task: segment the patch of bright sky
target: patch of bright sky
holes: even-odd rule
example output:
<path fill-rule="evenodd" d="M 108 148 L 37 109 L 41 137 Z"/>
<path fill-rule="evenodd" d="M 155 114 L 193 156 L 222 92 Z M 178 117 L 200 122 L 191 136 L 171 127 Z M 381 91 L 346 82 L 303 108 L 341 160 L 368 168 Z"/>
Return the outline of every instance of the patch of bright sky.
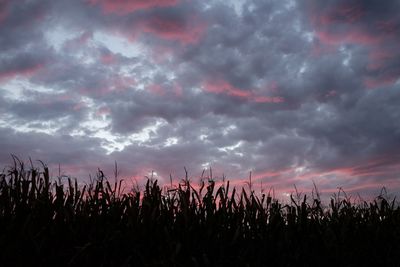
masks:
<path fill-rule="evenodd" d="M 162 126 L 166 124 L 167 123 L 163 120 L 156 120 L 156 121 L 153 125 L 145 127 L 139 132 L 137 133 L 135 133 L 129 136 L 128 139 L 135 143 L 142 144 L 150 140 L 151 138 L 151 133 L 156 133 L 158 129 Z"/>
<path fill-rule="evenodd" d="M 0 116 L 0 127 L 9 128 L 15 130 L 16 132 L 27 133 L 34 132 L 39 133 L 43 133 L 51 135 L 55 134 L 64 124 L 64 121 L 68 119 L 67 117 L 60 118 L 56 120 L 43 122 L 44 121 L 38 121 L 38 124 L 39 123 L 37 127 L 33 126 L 35 125 L 35 121 L 31 121 L 33 122 L 27 124 L 25 123 L 16 123 L 14 119 L 11 115 L 2 115 L 4 116 Z"/>
<path fill-rule="evenodd" d="M 310 43 L 313 42 L 315 34 L 314 32 L 308 32 L 306 31 L 302 33 L 302 35 L 305 40 Z"/>
<path fill-rule="evenodd" d="M 130 42 L 122 37 L 99 31 L 98 31 L 93 34 L 93 41 L 98 45 L 105 47 L 114 53 L 119 54 L 129 58 L 136 57 L 143 55 L 143 49 L 139 43 L 134 43 Z M 50 29 L 45 33 L 46 38 L 49 44 L 53 46 L 59 52 L 65 42 L 76 38 L 83 34 L 83 32 L 69 31 L 64 28 L 56 26 Z M 87 54 L 80 53 L 76 52 L 74 56 L 81 58 L 85 64 L 90 64 L 95 61 Z"/>
<path fill-rule="evenodd" d="M 2 92 L 2 93 L 4 97 L 9 99 L 12 100 L 19 100 L 23 99 L 23 95 L 24 85 L 25 84 L 23 80 L 21 79 L 16 78 L 16 79 L 9 80 L 9 81 L 1 85 L 0 84 Z"/>
<path fill-rule="evenodd" d="M 294 7 L 295 9 L 296 3 L 294 0 L 288 0 L 285 5 L 285 7 L 289 10 L 293 9 Z"/>
<path fill-rule="evenodd" d="M 65 42 L 65 41 L 78 37 L 80 33 L 66 30 L 64 27 L 56 26 L 45 31 L 45 37 L 50 45 L 52 45 L 55 50 L 59 51 Z"/>
<path fill-rule="evenodd" d="M 342 54 L 344 58 L 342 62 L 343 65 L 347 67 L 348 66 L 350 61 L 352 57 L 351 51 L 350 51 L 343 45 L 341 45 L 339 49 L 339 50 Z"/>
<path fill-rule="evenodd" d="M 245 0 L 233 0 L 232 3 L 233 6 L 237 15 L 241 16 L 242 14 L 242 8 L 243 4 L 247 1 Z"/>
<path fill-rule="evenodd" d="M 302 31 L 301 25 L 299 19 L 296 19 L 293 24 L 293 26 L 294 30 L 298 33 Z"/>
<path fill-rule="evenodd" d="M 95 116 L 95 106 L 94 102 L 91 98 L 82 96 L 80 99 L 80 102 L 84 103 L 88 109 L 92 110 L 89 112 L 88 119 L 80 124 L 79 127 L 85 129 L 93 131 L 97 131 L 102 129 L 106 127 L 109 123 L 104 116 Z M 72 135 L 85 135 L 84 131 L 80 130 L 75 130 Z"/>
<path fill-rule="evenodd" d="M 154 178 L 158 176 L 158 173 L 155 171 L 149 171 L 148 174 L 149 179 L 150 178 Z"/>
<path fill-rule="evenodd" d="M 178 143 L 178 138 L 174 137 L 170 137 L 169 139 L 168 137 L 164 144 L 164 147 L 168 147 L 174 145 Z"/>
<path fill-rule="evenodd" d="M 79 124 L 79 128 L 74 130 L 71 134 L 71 136 L 83 136 L 87 135 L 86 130 L 95 133 L 89 136 L 99 138 L 103 140 L 101 143 L 102 148 L 106 149 L 107 153 L 109 154 L 115 151 L 120 151 L 126 146 L 132 143 L 128 140 L 119 136 L 112 134 L 108 127 L 112 121 L 105 116 L 96 116 L 95 113 L 96 108 L 94 102 L 91 98 L 86 97 L 82 97 L 81 100 L 90 110 L 87 120 Z"/>
<path fill-rule="evenodd" d="M 304 174 L 307 169 L 305 166 L 299 166 L 295 168 L 294 167 L 294 172 L 297 176 L 298 175 Z"/>
<path fill-rule="evenodd" d="M 132 63 L 128 65 L 124 65 L 120 67 L 119 75 L 120 74 L 122 76 L 129 76 L 133 74 L 131 73 L 136 73 L 137 64 L 133 63 Z"/>
<path fill-rule="evenodd" d="M 210 162 L 204 162 L 206 163 L 202 163 L 201 166 L 203 169 L 207 169 L 210 168 L 211 165 Z"/>
<path fill-rule="evenodd" d="M 307 69 L 307 63 L 305 62 L 303 62 L 298 72 L 299 75 L 301 75 L 305 73 Z"/>
<path fill-rule="evenodd" d="M 201 141 L 205 141 L 207 139 L 208 135 L 204 134 L 201 134 L 199 137 L 199 138 Z"/>
<path fill-rule="evenodd" d="M 61 51 L 65 42 L 78 38 L 85 32 L 75 31 L 69 31 L 62 27 L 57 26 L 50 29 L 45 32 L 45 37 L 50 45 L 58 52 Z M 73 54 L 68 55 L 79 59 L 81 63 L 88 64 L 92 64 L 96 61 L 91 55 L 92 50 L 86 51 L 82 50 L 78 50 Z"/>
<path fill-rule="evenodd" d="M 241 141 L 240 141 L 235 144 L 235 145 L 223 147 L 222 148 L 218 148 L 219 151 L 228 152 L 232 152 L 241 146 L 243 142 Z"/>
<path fill-rule="evenodd" d="M 241 16 L 242 14 L 242 7 L 246 0 L 232 0 L 228 1 L 222 0 L 216 0 L 215 2 L 221 2 L 224 4 L 229 3 L 234 9 L 237 14 L 237 15 Z M 208 3 L 203 3 L 203 6 L 205 10 L 210 9 L 213 5 L 213 0 Z M 206 2 L 205 0 L 204 2 Z"/>
<path fill-rule="evenodd" d="M 93 137 L 97 137 L 102 139 L 101 145 L 107 152 L 107 154 L 110 154 L 115 151 L 121 151 L 127 146 L 132 144 L 132 142 L 131 141 L 119 136 L 114 135 L 109 131 L 104 128 L 99 130 L 95 133 Z"/>
<path fill-rule="evenodd" d="M 336 117 L 336 113 L 333 109 L 335 108 L 331 105 L 329 105 L 325 103 L 321 103 L 317 105 L 316 111 L 317 111 L 319 116 L 317 117 L 321 120 L 328 120 L 334 119 L 335 115 Z"/>
<path fill-rule="evenodd" d="M 15 131 L 27 133 L 28 132 L 34 132 L 50 134 L 54 134 L 64 125 L 65 125 L 64 121 L 66 121 L 68 116 L 63 117 L 56 120 L 40 122 L 40 126 L 36 127 L 34 120 L 31 124 L 21 123 L 16 123 L 13 117 L 9 115 L 5 114 L 0 119 L 0 126 L 14 129 Z M 40 93 L 45 93 L 50 94 L 55 92 L 53 90 L 43 86 L 31 84 L 28 79 L 24 78 L 17 77 L 1 85 L 1 89 L 5 98 L 14 101 L 22 101 L 26 100 L 26 95 L 24 95 L 24 91 L 32 91 Z"/>
<path fill-rule="evenodd" d="M 222 133 L 224 134 L 222 135 L 227 135 L 230 131 L 235 130 L 237 127 L 234 125 L 230 125 L 224 129 Z"/>
<path fill-rule="evenodd" d="M 236 152 L 235 150 L 234 154 L 240 157 L 244 157 L 244 154 L 240 152 Z M 239 163 L 237 166 L 241 167 L 240 166 Z"/>
<path fill-rule="evenodd" d="M 80 124 L 80 130 L 77 130 L 70 134 L 73 136 L 82 136 L 87 135 L 84 130 L 91 130 L 94 134 L 89 136 L 102 139 L 101 145 L 107 152 L 109 154 L 115 151 L 120 151 L 124 149 L 124 148 L 132 143 L 131 141 L 123 137 L 116 135 L 112 134 L 108 127 L 111 122 L 103 117 L 99 118 L 95 118 L 94 116 L 90 116 L 92 119 L 84 122 Z"/>
<path fill-rule="evenodd" d="M 151 134 L 156 132 L 165 122 L 161 120 L 157 120 L 153 125 L 145 127 L 138 132 L 133 134 L 129 136 L 122 136 L 113 134 L 109 129 L 109 121 L 104 121 L 93 119 L 92 121 L 88 121 L 81 124 L 81 127 L 89 129 L 95 132 L 91 137 L 101 138 L 103 141 L 101 145 L 107 152 L 108 155 L 115 151 L 122 151 L 125 147 L 133 144 L 142 145 L 146 145 L 145 143 L 151 140 Z M 169 138 L 164 145 L 168 144 L 171 145 L 176 144 L 178 140 L 177 138 Z M 74 133 L 77 135 L 82 135 L 83 131 Z"/>
<path fill-rule="evenodd" d="M 195 95 L 198 95 L 203 93 L 203 90 L 200 88 L 196 87 L 192 87 L 188 89 Z"/>
<path fill-rule="evenodd" d="M 10 80 L 4 84 L 0 85 L 3 92 L 3 96 L 8 99 L 12 100 L 16 100 L 20 101 L 26 99 L 26 95 L 24 95 L 24 91 L 31 91 L 40 93 L 51 94 L 55 94 L 54 90 L 44 86 L 30 83 L 29 79 L 25 78 L 17 77 L 15 78 Z M 66 91 L 61 90 L 57 90 L 57 94 L 61 94 L 65 92 Z"/>
<path fill-rule="evenodd" d="M 130 42 L 124 38 L 114 35 L 112 35 L 108 33 L 98 31 L 94 33 L 93 38 L 96 42 L 107 48 L 111 51 L 116 54 L 120 54 L 124 56 L 129 58 L 142 56 L 144 52 L 144 50 L 139 43 L 136 43 Z"/>

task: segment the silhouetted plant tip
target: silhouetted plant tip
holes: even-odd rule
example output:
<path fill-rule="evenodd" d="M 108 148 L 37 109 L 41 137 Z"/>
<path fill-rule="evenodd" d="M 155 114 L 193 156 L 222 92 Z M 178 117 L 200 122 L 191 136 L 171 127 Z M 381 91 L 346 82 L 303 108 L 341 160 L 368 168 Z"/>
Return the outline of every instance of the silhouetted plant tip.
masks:
<path fill-rule="evenodd" d="M 265 194 L 263 189 L 258 196 L 253 188 L 251 171 L 246 186 L 237 190 L 223 175 L 222 185 L 217 186 L 210 167 L 208 177 L 204 177 L 204 170 L 198 185 L 192 182 L 185 167 L 185 177 L 175 186 L 171 174 L 169 184 L 162 187 L 155 178 L 153 171 L 141 191 L 136 182 L 130 190 L 124 190 L 124 180 L 119 178 L 118 166 L 115 162 L 114 179 L 112 183 L 100 168 L 94 179 L 90 178 L 90 182 L 81 184 L 75 179 L 59 174 L 57 179 L 52 179 L 46 164 L 39 160 L 40 168 L 36 168 L 29 158 L 29 170 L 16 156 L 12 155 L 12 166 L 3 169 L 0 178 L 0 259 L 2 266 L 24 266 L 29 265 L 50 266 L 322 266 L 400 266 L 400 209 L 394 197 L 391 201 L 385 187 L 379 195 L 370 202 L 353 200 L 341 187 L 325 206 L 315 183 L 310 197 L 296 189 L 286 204 L 275 199 L 273 187 Z"/>

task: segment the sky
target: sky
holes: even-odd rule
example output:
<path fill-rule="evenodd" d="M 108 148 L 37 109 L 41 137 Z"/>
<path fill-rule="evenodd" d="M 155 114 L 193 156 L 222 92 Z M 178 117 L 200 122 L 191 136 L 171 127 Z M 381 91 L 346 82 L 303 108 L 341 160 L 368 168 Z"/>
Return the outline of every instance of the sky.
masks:
<path fill-rule="evenodd" d="M 162 183 L 169 183 L 169 174 L 177 181 L 184 177 L 186 167 L 191 179 L 196 182 L 204 169 L 211 168 L 215 180 L 224 176 L 237 186 L 244 186 L 251 171 L 253 184 L 258 187 L 271 188 L 284 195 L 294 191 L 294 184 L 301 190 L 312 189 L 314 181 L 321 192 L 334 193 L 341 187 L 350 193 L 377 194 L 384 185 L 392 193 L 400 193 L 400 2 L 396 0 L 302 0 L 238 0 L 234 1 L 212 0 L 199 1 L 183 0 L 0 0 L 0 167 L 11 166 L 13 153 L 25 161 L 31 158 L 36 165 L 40 159 L 51 167 L 53 175 L 58 175 L 58 165 L 63 173 L 84 181 L 99 168 L 111 177 L 117 161 L 120 178 L 141 181 L 151 173 Z"/>

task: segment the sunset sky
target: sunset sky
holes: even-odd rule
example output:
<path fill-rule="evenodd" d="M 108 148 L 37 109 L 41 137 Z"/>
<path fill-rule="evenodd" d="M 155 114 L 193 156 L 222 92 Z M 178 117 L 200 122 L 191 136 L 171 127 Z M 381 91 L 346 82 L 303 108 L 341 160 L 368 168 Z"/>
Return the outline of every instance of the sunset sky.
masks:
<path fill-rule="evenodd" d="M 223 174 L 240 187 L 252 171 L 254 184 L 274 188 L 283 194 L 293 191 L 293 184 L 302 189 L 311 189 L 313 180 L 321 191 L 336 192 L 338 187 L 364 194 L 377 194 L 384 185 L 393 193 L 400 193 L 400 0 L 287 1 L 283 0 L 212 0 L 208 1 L 188 0 L 0 0 L 0 167 L 10 166 L 12 153 L 24 160 L 42 160 L 52 167 L 52 174 L 57 176 L 59 163 L 62 173 L 85 180 L 99 168 L 112 177 L 115 160 L 122 178 L 139 180 L 153 171 L 160 182 L 169 182 L 169 173 L 177 181 L 184 176 L 184 166 L 195 182 L 204 169 L 212 168 L 215 178 L 220 179 Z"/>

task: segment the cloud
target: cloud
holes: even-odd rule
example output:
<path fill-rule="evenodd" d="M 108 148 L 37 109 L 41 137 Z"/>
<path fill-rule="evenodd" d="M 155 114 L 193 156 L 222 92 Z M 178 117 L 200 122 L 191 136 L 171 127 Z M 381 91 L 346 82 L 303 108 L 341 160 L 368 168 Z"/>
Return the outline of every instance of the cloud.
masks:
<path fill-rule="evenodd" d="M 0 4 L 0 23 L 1 23 L 7 19 L 9 12 L 9 2 L 7 1 L 2 1 Z"/>
<path fill-rule="evenodd" d="M 45 1 L 20 1 L 17 3 L 13 1 L 6 1 L 1 2 L 0 9 L 0 47 L 3 52 L 7 52 L 11 50 L 20 49 L 28 44 L 32 42 L 37 44 L 42 41 L 42 37 L 40 27 L 46 20 L 48 10 L 51 5 Z"/>
<path fill-rule="evenodd" d="M 189 44 L 198 42 L 204 30 L 204 25 L 194 25 L 190 26 L 185 24 L 185 22 L 177 20 L 172 19 L 167 17 L 155 17 L 146 18 L 138 21 L 136 27 L 139 29 L 136 31 L 143 33 L 149 33 L 154 35 L 165 40 L 178 41 L 184 44 Z"/>
<path fill-rule="evenodd" d="M 0 58 L 0 89 L 6 93 L 0 97 L 1 165 L 10 162 L 9 154 L 13 153 L 64 165 L 66 171 L 84 176 L 103 166 L 111 174 L 115 159 L 126 177 L 140 178 L 154 170 L 161 181 L 166 182 L 171 172 L 177 180 L 184 176 L 183 166 L 194 176 L 199 176 L 204 168 L 212 167 L 219 180 L 223 173 L 238 186 L 244 185 L 251 170 L 258 187 L 273 187 L 282 192 L 290 192 L 295 184 L 302 189 L 311 189 L 313 180 L 327 192 L 334 192 L 338 186 L 370 193 L 381 185 L 390 185 L 396 192 L 400 190 L 395 178 L 399 162 L 400 132 L 398 125 L 400 94 L 398 89 L 399 63 L 398 2 L 389 0 L 384 4 L 373 1 L 247 1 L 237 6 L 221 1 L 200 2 L 196 1 L 76 1 L 62 2 L 25 1 L 19 5 L 10 2 L 0 7 L 0 46 L 4 52 Z"/>
<path fill-rule="evenodd" d="M 3 57 L 0 61 L 0 82 L 3 81 L 3 82 L 18 76 L 26 76 L 30 77 L 42 69 L 46 63 L 46 60 L 35 55 L 31 54 L 24 53 L 9 57 Z"/>
<path fill-rule="evenodd" d="M 399 55 L 395 47 L 399 40 L 399 30 L 400 20 L 396 13 L 400 4 L 396 1 L 388 1 L 383 4 L 373 1 L 331 1 L 326 2 L 310 1 L 308 7 L 312 25 L 315 28 L 318 41 L 325 45 L 337 46 L 345 44 L 352 44 L 366 47 L 369 59 L 368 68 L 365 72 L 364 85 L 368 88 L 378 88 L 393 84 L 400 78 L 400 71 L 397 63 L 399 60 Z M 391 61 L 386 55 L 391 54 Z"/>
<path fill-rule="evenodd" d="M 264 96 L 258 95 L 254 93 L 250 90 L 246 90 L 234 87 L 229 83 L 225 81 L 221 80 L 217 80 L 213 81 L 209 81 L 204 83 L 203 87 L 205 91 L 217 94 L 226 94 L 226 95 L 241 99 L 252 101 L 259 103 L 279 103 L 284 102 L 284 98 L 277 96 L 273 97 L 269 96 Z"/>
<path fill-rule="evenodd" d="M 105 14 L 112 14 L 112 13 L 120 15 L 125 15 L 139 10 L 155 8 L 160 7 L 167 7 L 176 5 L 178 2 L 178 0 L 152 0 L 148 1 L 144 0 L 132 1 L 116 0 L 118 1 L 108 0 L 88 0 L 87 2 L 93 5 L 100 5 L 102 9 Z"/>
<path fill-rule="evenodd" d="M 206 26 L 206 22 L 202 20 L 198 10 L 195 9 L 193 3 L 189 3 L 172 0 L 164 1 L 113 1 L 95 1 L 87 1 L 89 7 L 101 6 L 103 14 L 96 14 L 98 20 L 111 32 L 116 32 L 125 36 L 132 42 L 137 42 L 139 38 L 158 38 L 167 42 L 177 42 L 186 45 L 198 42 L 205 30 Z M 161 45 L 159 41 L 155 41 L 154 45 Z"/>
<path fill-rule="evenodd" d="M 1 153 L 1 161 L 10 164 L 11 160 L 11 153 L 17 156 L 22 160 L 27 160 L 29 156 L 34 160 L 39 160 L 44 159 L 46 163 L 54 167 L 60 164 L 66 166 L 78 164 L 81 166 L 80 172 L 76 175 L 83 175 L 87 177 L 89 173 L 96 172 L 96 168 L 89 171 L 85 168 L 85 163 L 90 167 L 101 165 L 101 156 L 99 156 L 105 152 L 99 147 L 100 140 L 94 138 L 90 140 L 77 137 L 73 137 L 60 135 L 52 135 L 32 132 L 26 133 L 17 132 L 10 129 L 0 128 L 0 131 L 2 138 L 0 142 L 2 148 L 6 149 L 10 153 Z M 55 172 L 56 168 L 51 171 Z"/>

